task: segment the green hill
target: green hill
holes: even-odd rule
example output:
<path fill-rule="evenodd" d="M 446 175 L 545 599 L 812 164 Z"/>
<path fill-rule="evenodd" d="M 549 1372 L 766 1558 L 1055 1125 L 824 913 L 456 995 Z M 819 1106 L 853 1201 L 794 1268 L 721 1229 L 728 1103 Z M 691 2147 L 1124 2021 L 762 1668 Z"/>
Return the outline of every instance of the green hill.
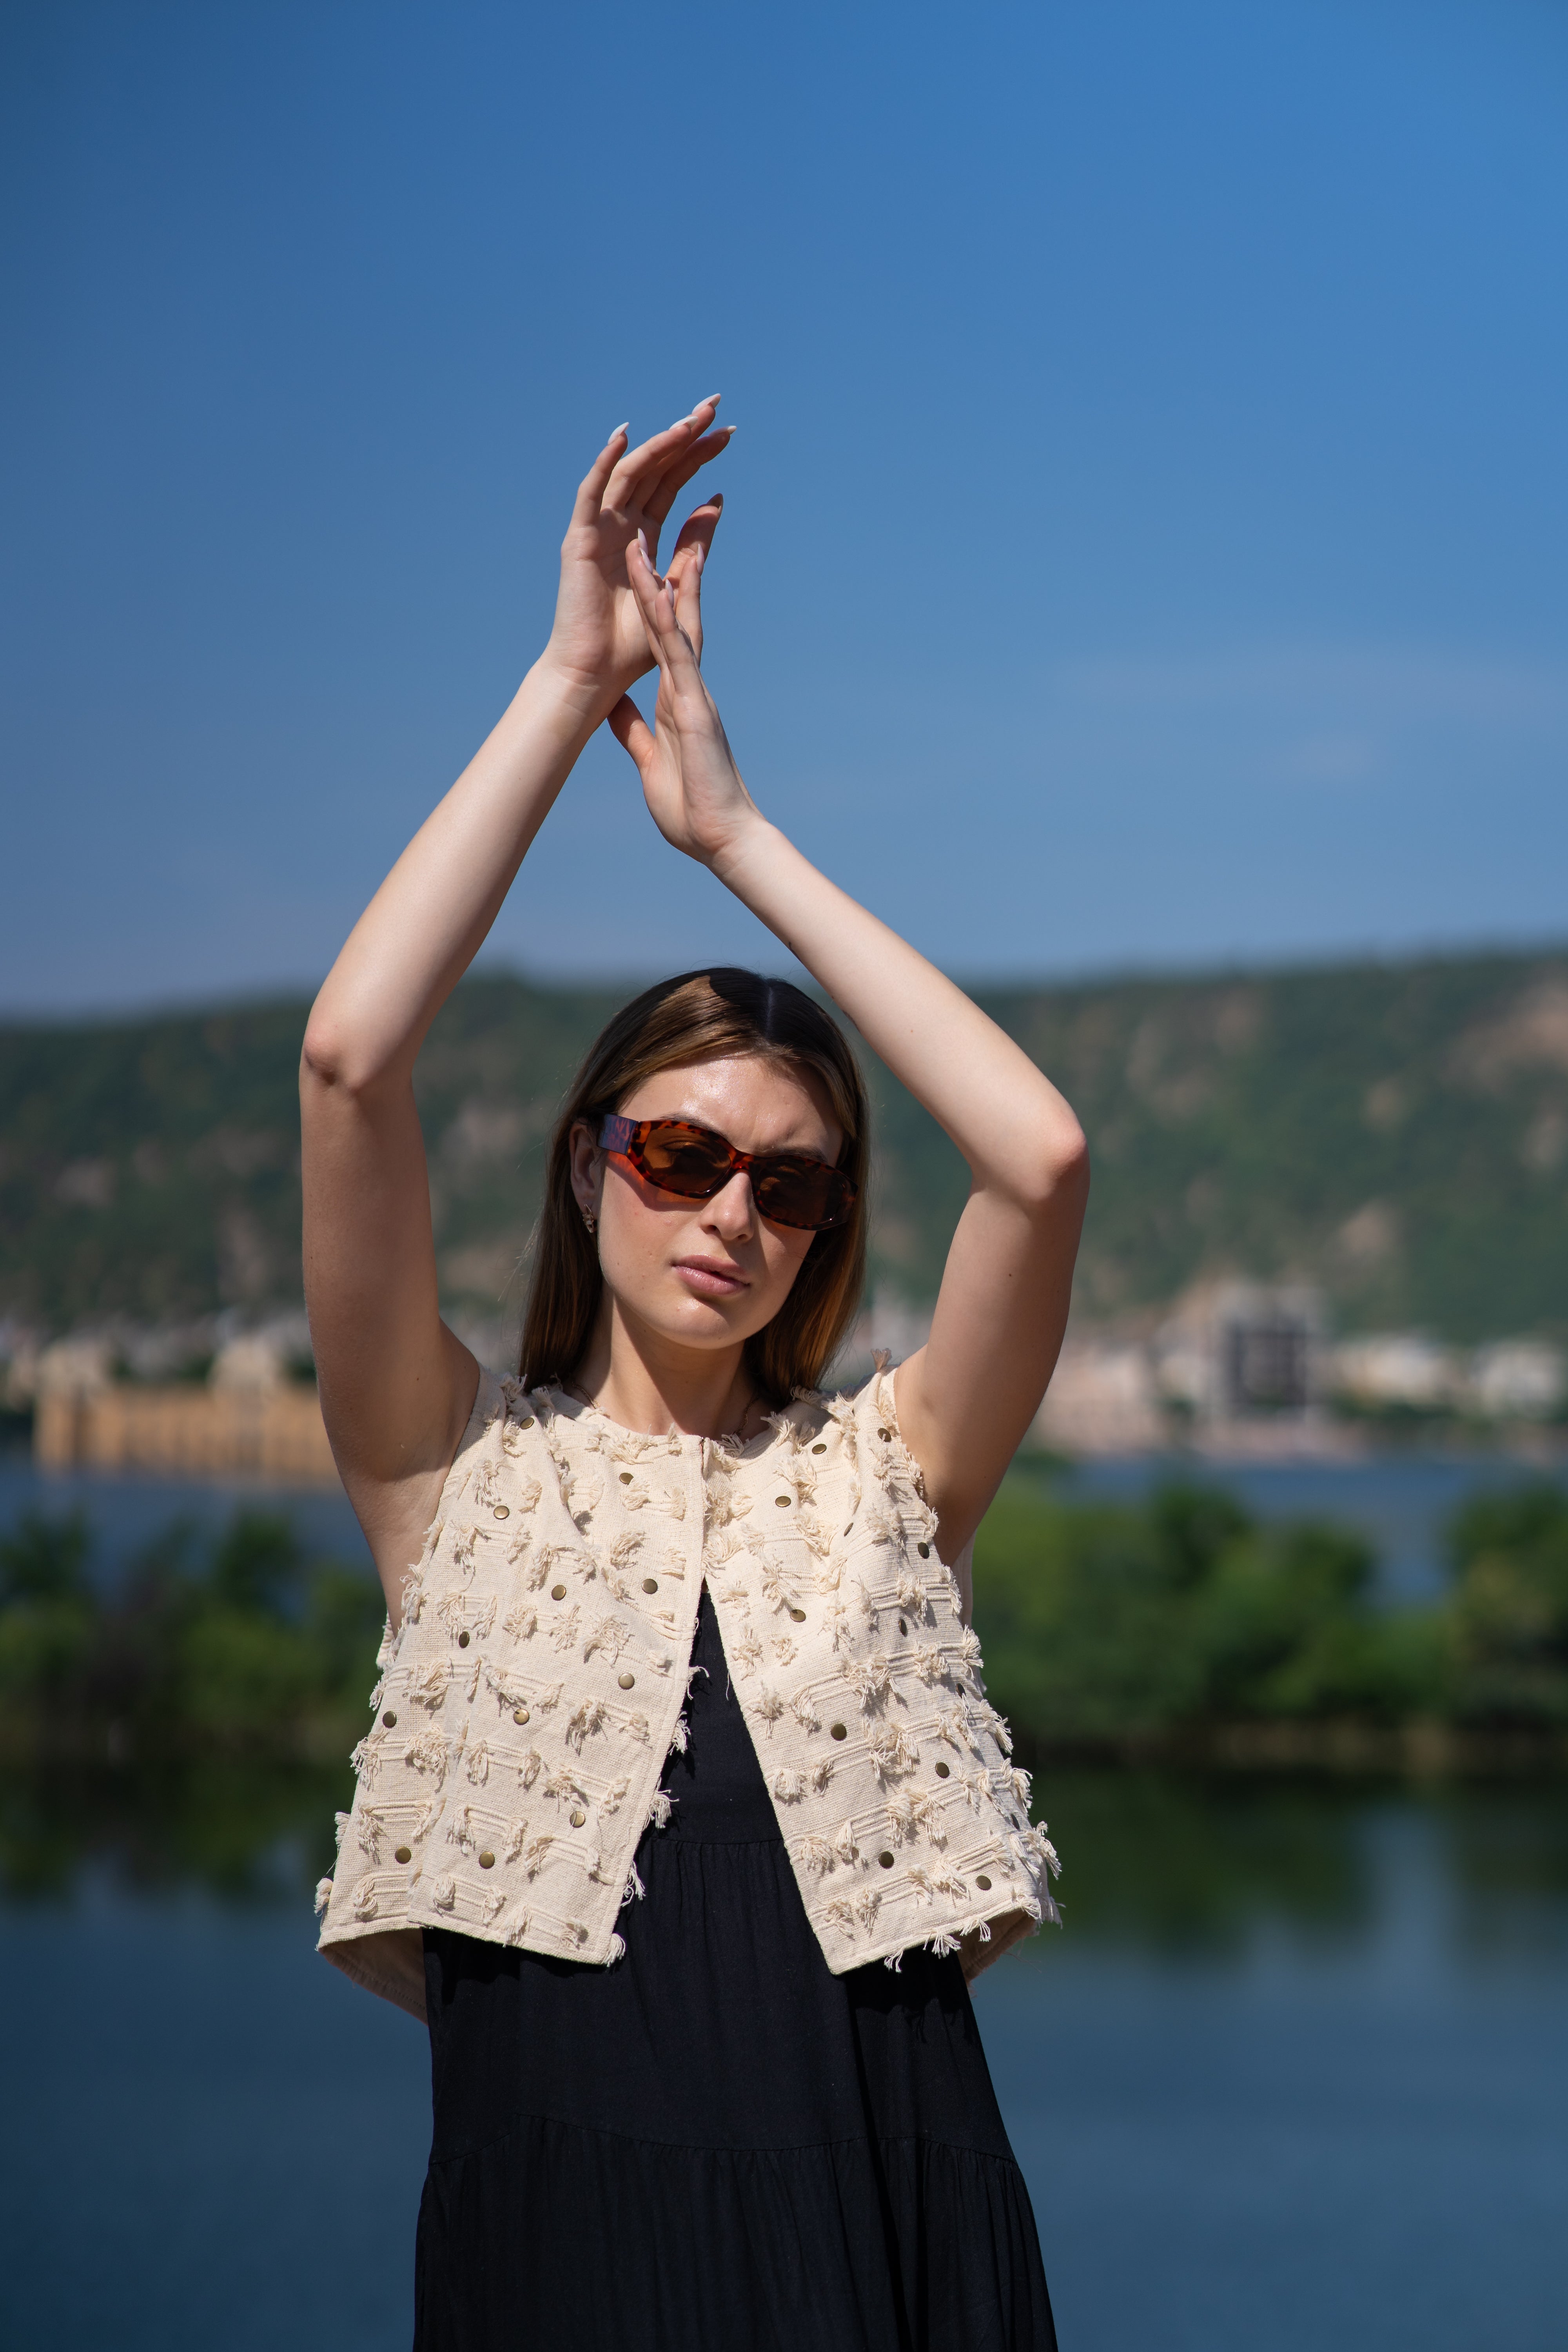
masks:
<path fill-rule="evenodd" d="M 1205 1272 L 1319 1280 L 1345 1328 L 1423 1325 L 1457 1340 L 1568 1328 L 1568 952 L 979 992 L 986 1007 L 1061 1084 L 1087 1126 L 1095 1165 L 1079 1296 L 1093 1316 L 1160 1303 Z M 307 1007 L 301 1000 L 114 1023 L 11 1024 L 0 1030 L 0 1311 L 56 1328 L 114 1315 L 145 1321 L 298 1299 L 300 1285 L 296 1060 Z M 461 987 L 434 1029 L 419 1070 L 444 1287 L 452 1303 L 495 1312 L 536 1211 L 542 1150 L 556 1101 L 580 1054 L 621 993 L 479 976 Z M 878 1108 L 876 1275 L 917 1302 L 931 1296 L 965 1179 L 958 1155 L 883 1070 L 871 1071 Z"/>

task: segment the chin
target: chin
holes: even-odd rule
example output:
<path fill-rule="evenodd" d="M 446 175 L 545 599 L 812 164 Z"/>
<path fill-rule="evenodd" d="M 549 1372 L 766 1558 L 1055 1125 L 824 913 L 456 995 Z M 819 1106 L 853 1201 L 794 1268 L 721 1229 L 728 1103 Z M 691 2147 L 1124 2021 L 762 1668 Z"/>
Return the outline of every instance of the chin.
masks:
<path fill-rule="evenodd" d="M 719 1347 L 731 1346 L 749 1338 L 759 1326 L 749 1313 L 727 1312 L 720 1304 L 693 1297 L 684 1293 L 674 1313 L 659 1318 L 670 1338 L 689 1345 Z"/>

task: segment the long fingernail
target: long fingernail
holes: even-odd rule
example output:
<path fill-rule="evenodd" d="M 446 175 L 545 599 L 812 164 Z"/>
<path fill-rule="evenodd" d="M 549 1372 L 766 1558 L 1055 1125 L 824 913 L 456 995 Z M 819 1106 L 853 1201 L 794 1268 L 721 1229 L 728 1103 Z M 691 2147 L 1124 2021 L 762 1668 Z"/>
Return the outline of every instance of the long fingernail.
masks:
<path fill-rule="evenodd" d="M 721 491 L 711 494 L 709 503 L 718 507 L 722 507 L 724 494 Z"/>
<path fill-rule="evenodd" d="M 629 420 L 617 425 L 613 431 L 609 438 L 612 440 L 624 434 L 627 434 L 629 430 Z"/>
<path fill-rule="evenodd" d="M 652 570 L 652 560 L 645 530 L 640 526 L 636 533 L 640 551 L 646 562 Z"/>

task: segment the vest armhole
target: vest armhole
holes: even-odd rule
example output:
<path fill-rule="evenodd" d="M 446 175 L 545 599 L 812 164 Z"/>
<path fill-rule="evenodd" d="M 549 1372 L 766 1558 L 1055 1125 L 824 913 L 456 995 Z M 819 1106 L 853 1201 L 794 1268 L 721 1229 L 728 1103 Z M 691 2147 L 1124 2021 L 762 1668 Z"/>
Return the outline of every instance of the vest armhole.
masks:
<path fill-rule="evenodd" d="M 422 2025 L 427 2023 L 422 1934 L 418 1928 L 409 1927 L 334 1938 L 319 1944 L 320 1955 L 358 1985 L 404 2011 Z"/>

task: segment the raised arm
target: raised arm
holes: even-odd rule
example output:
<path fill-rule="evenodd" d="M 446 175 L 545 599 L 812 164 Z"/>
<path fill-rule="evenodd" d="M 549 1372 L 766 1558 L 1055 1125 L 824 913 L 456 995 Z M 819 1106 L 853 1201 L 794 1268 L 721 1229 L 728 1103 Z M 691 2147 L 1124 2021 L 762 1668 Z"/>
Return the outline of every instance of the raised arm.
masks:
<path fill-rule="evenodd" d="M 922 1469 L 949 1561 L 969 1542 L 1038 1405 L 1059 1352 L 1088 1187 L 1088 1152 L 1069 1105 L 1021 1049 L 930 962 L 816 869 L 756 808 L 740 778 L 689 633 L 699 590 L 660 582 L 644 548 L 627 559 L 660 673 L 654 731 L 625 698 L 609 721 L 637 764 L 650 810 L 667 840 L 709 866 L 807 968 L 965 1156 L 973 1185 L 949 1251 L 928 1344 L 900 1366 L 895 1384 L 900 1430 Z"/>
<path fill-rule="evenodd" d="M 727 443 L 711 399 L 634 452 L 618 429 L 581 485 L 562 552 L 561 585 L 552 637 L 498 726 L 398 860 L 346 942 L 310 1013 L 301 1062 L 305 1286 L 324 1416 L 339 1468 L 375 1556 L 395 1616 L 400 1579 L 433 1515 L 477 1387 L 478 1365 L 440 1320 L 426 1167 L 412 1083 L 416 1057 L 432 1020 L 486 938 L 519 866 L 586 741 L 630 682 L 650 666 L 646 632 L 626 573 L 626 550 L 640 528 L 654 541 L 681 486 Z M 670 566 L 684 608 L 720 514 L 714 499 L 689 518 Z"/>

